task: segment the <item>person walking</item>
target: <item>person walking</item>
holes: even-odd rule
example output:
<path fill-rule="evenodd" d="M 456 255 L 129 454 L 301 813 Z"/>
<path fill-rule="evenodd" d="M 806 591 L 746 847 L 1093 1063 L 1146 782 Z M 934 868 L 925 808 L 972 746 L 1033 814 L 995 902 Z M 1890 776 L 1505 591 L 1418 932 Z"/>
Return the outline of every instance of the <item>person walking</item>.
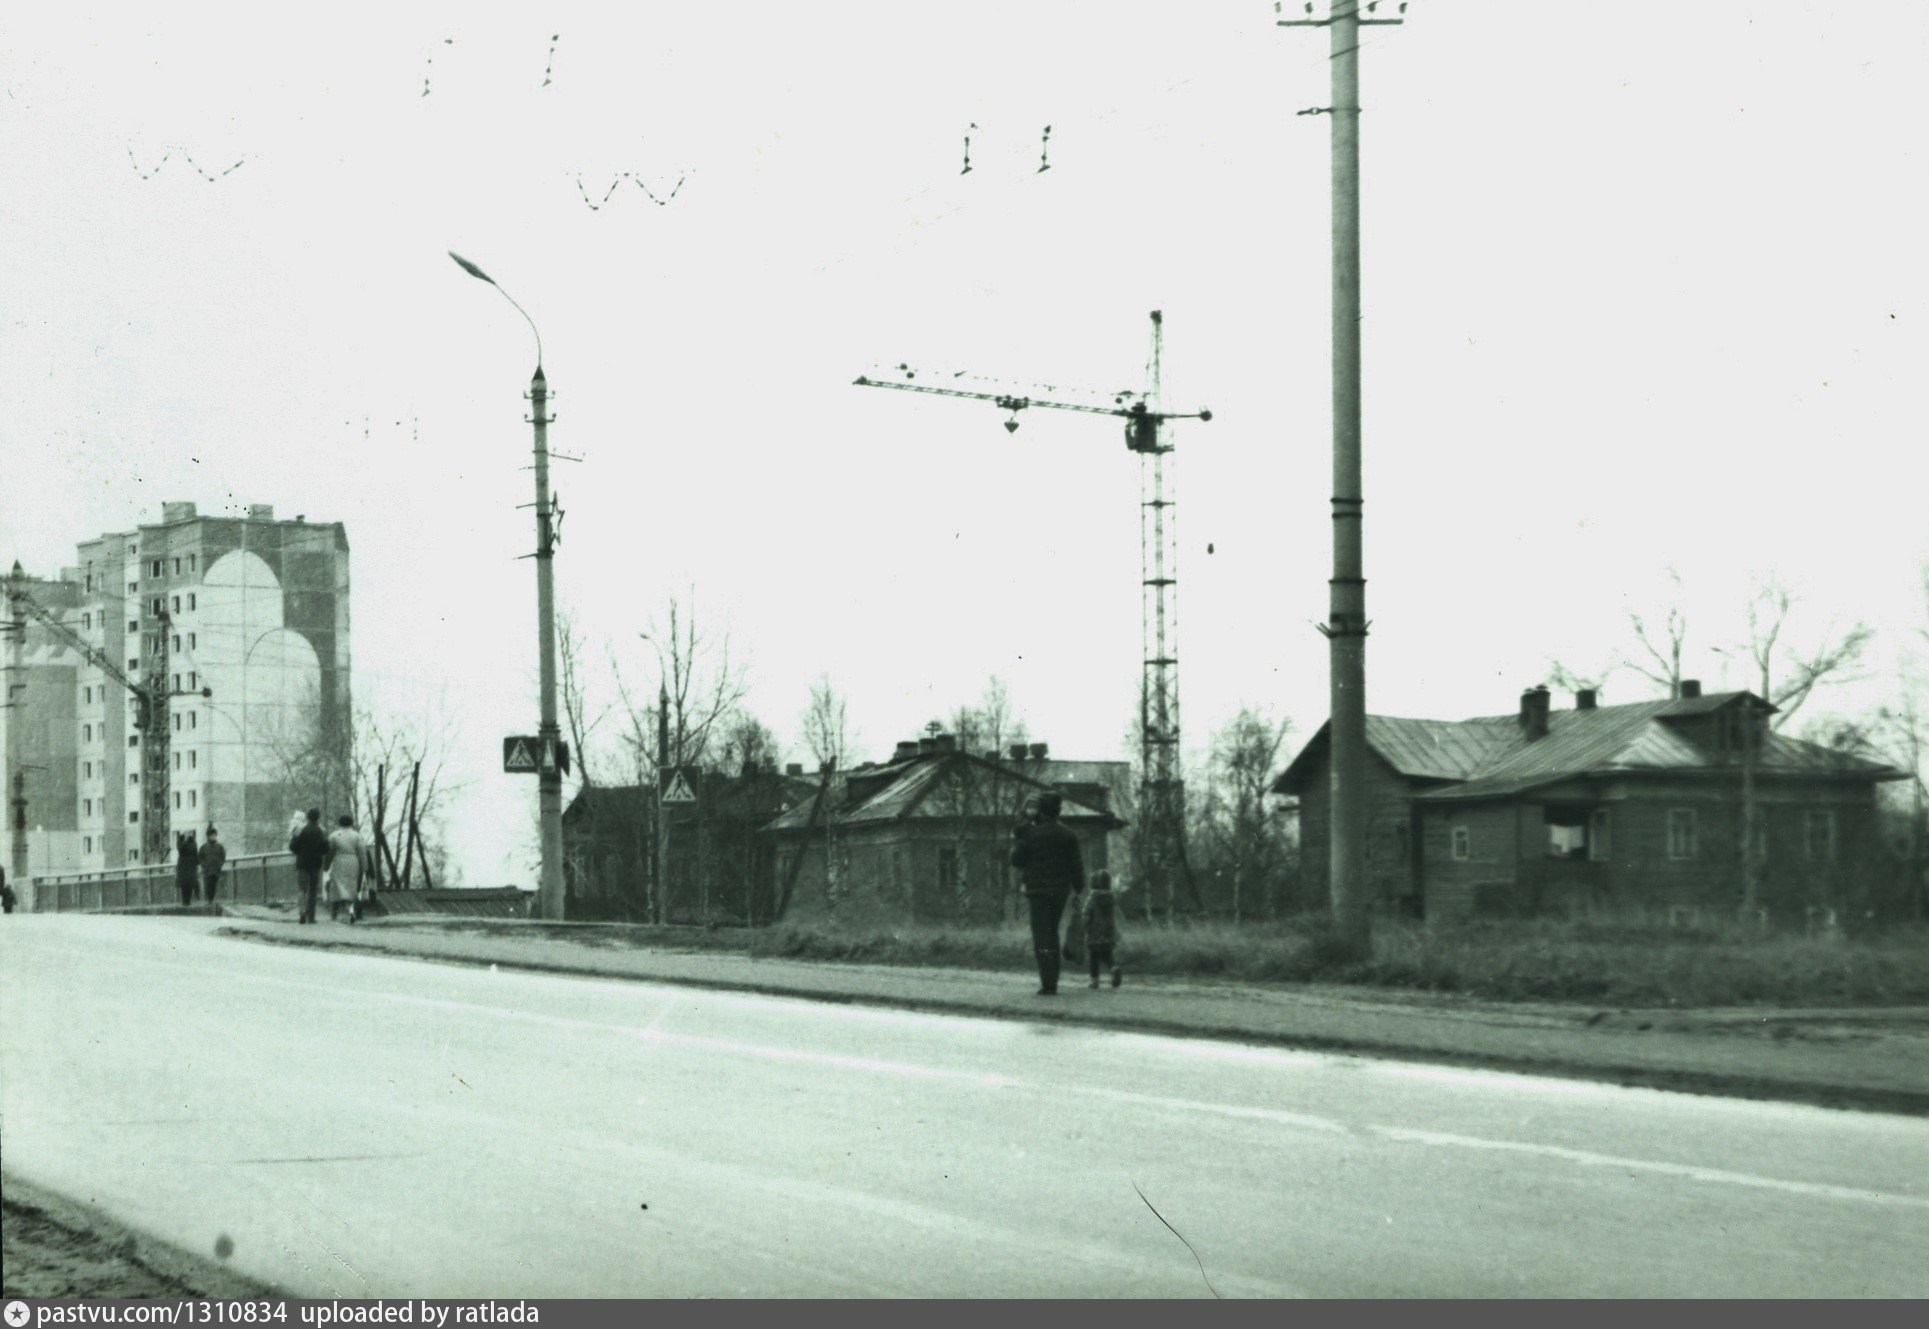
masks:
<path fill-rule="evenodd" d="M 309 809 L 304 822 L 291 838 L 289 848 L 295 857 L 299 895 L 298 923 L 314 924 L 321 872 L 328 853 L 328 838 L 319 825 L 320 809 Z"/>
<path fill-rule="evenodd" d="M 1116 899 L 1109 871 L 1101 870 L 1093 875 L 1081 908 L 1091 973 L 1090 988 L 1099 988 L 1102 968 L 1109 968 L 1111 986 L 1117 989 L 1122 979 L 1121 970 L 1116 961 L 1116 949 L 1118 938 L 1116 915 Z"/>
<path fill-rule="evenodd" d="M 217 838 L 217 829 L 211 825 L 207 829 L 206 840 L 200 851 L 199 863 L 203 886 L 204 899 L 210 903 L 215 899 L 219 879 L 227 854 L 225 847 Z"/>
<path fill-rule="evenodd" d="M 16 902 L 16 894 L 12 887 L 8 885 L 4 866 L 0 866 L 0 910 L 7 914 L 11 914 L 14 910 Z"/>
<path fill-rule="evenodd" d="M 338 919 L 343 904 L 348 905 L 348 920 L 352 924 L 358 920 L 361 905 L 366 853 L 365 840 L 354 827 L 350 815 L 339 816 L 337 829 L 327 835 L 327 891 L 332 921 Z"/>
<path fill-rule="evenodd" d="M 1026 800 L 1022 822 L 1014 828 L 1010 864 L 1021 870 L 1024 893 L 1029 903 L 1031 931 L 1040 981 L 1037 996 L 1056 996 L 1061 964 L 1059 926 L 1068 898 L 1083 891 L 1085 881 L 1082 852 L 1076 835 L 1059 821 L 1063 797 L 1056 791 L 1046 790 Z"/>
<path fill-rule="evenodd" d="M 199 881 L 199 857 L 193 832 L 189 831 L 177 837 L 176 883 L 183 906 L 192 906 Z"/>

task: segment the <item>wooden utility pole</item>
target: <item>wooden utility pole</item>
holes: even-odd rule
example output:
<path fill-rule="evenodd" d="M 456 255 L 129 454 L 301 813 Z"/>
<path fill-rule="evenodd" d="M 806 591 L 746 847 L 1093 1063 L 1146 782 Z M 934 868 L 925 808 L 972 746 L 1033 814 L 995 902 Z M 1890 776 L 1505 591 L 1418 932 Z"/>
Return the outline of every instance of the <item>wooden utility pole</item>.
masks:
<path fill-rule="evenodd" d="M 1329 640 L 1331 789 L 1330 802 L 1330 889 L 1334 927 L 1344 942 L 1363 950 L 1371 943 L 1367 911 L 1366 832 L 1365 642 L 1367 631 L 1362 546 L 1361 392 L 1358 57 L 1361 26 L 1400 24 L 1400 17 L 1373 17 L 1379 6 L 1356 0 L 1331 0 L 1327 17 L 1280 21 L 1280 26 L 1326 26 L 1330 35 L 1331 105 L 1300 113 L 1329 115 L 1331 123 L 1332 560 L 1328 622 L 1320 629 Z"/>

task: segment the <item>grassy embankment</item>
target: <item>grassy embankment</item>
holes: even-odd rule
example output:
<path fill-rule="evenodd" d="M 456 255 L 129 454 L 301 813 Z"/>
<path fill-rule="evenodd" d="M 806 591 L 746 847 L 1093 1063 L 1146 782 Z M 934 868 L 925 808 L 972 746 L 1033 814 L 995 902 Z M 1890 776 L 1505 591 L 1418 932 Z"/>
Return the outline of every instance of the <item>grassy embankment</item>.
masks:
<path fill-rule="evenodd" d="M 1239 927 L 1220 922 L 1126 927 L 1119 957 L 1130 974 L 1269 983 L 1351 984 L 1509 1000 L 1589 1003 L 1606 1006 L 1854 1006 L 1929 1005 L 1929 930 L 1916 925 L 1862 938 L 1749 933 L 1734 927 L 1684 931 L 1647 925 L 1554 921 L 1495 921 L 1431 928 L 1419 923 L 1381 921 L 1375 926 L 1373 956 L 1362 962 L 1339 953 L 1315 919 Z M 918 926 L 840 929 L 825 925 L 781 924 L 753 930 L 615 926 L 572 929 L 585 942 L 705 950 L 810 960 L 1021 971 L 1030 967 L 1029 934 L 1021 927 Z"/>

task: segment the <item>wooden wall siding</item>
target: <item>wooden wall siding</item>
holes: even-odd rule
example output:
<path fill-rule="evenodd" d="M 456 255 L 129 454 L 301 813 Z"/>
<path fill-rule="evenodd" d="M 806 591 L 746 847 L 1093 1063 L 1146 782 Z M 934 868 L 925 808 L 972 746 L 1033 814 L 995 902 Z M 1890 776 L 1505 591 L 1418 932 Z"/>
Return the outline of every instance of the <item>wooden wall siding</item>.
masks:
<path fill-rule="evenodd" d="M 1401 900 L 1419 896 L 1411 839 L 1400 832 L 1411 820 L 1413 785 L 1375 755 L 1367 763 L 1367 867 L 1370 904 L 1381 909 L 1394 909 Z M 1323 752 L 1309 773 L 1300 795 L 1300 861 L 1306 901 L 1314 907 L 1323 907 L 1330 898 L 1330 757 Z"/>

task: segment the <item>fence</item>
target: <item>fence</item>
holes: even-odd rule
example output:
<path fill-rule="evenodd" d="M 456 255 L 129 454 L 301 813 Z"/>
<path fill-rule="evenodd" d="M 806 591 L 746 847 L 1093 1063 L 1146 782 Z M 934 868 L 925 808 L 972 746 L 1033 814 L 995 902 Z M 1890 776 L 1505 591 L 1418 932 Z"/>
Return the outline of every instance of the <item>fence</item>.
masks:
<path fill-rule="evenodd" d="M 32 882 L 32 912 L 91 911 L 149 906 L 178 905 L 180 901 L 173 864 L 148 865 L 38 876 Z M 284 852 L 227 858 L 219 883 L 216 899 L 229 903 L 266 903 L 275 899 L 292 899 L 295 891 L 292 854 Z"/>

